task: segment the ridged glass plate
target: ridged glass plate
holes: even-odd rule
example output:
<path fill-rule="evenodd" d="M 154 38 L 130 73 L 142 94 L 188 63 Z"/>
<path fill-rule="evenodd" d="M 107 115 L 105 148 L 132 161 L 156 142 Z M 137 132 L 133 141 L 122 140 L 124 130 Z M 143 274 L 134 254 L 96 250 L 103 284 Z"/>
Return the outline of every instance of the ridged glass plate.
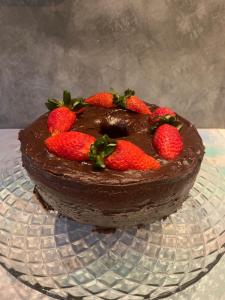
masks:
<path fill-rule="evenodd" d="M 106 234 L 97 232 L 89 225 L 82 225 L 62 217 L 58 217 L 57 213 L 44 210 L 33 193 L 34 187 L 22 166 L 19 158 L 12 161 L 1 162 L 4 167 L 0 179 L 0 263 L 21 281 L 30 286 L 53 297 L 64 299 L 125 299 L 129 300 L 156 299 L 166 296 L 181 290 L 195 282 L 207 273 L 219 260 L 224 253 L 225 237 L 225 180 L 218 170 L 208 161 L 204 160 L 198 177 L 189 197 L 183 205 L 182 209 L 165 220 L 139 228 L 135 227 Z"/>

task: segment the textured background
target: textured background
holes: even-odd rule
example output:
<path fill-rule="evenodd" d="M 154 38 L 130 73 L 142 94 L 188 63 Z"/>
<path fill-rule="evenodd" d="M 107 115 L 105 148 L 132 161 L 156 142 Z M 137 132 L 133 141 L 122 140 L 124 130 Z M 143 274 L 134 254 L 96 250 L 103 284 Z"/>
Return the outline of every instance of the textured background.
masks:
<path fill-rule="evenodd" d="M 48 96 L 60 97 L 64 88 L 71 90 L 74 96 L 87 96 L 98 90 L 107 89 L 111 87 L 120 91 L 127 87 L 134 88 L 139 95 L 148 101 L 170 106 L 191 120 L 199 127 L 225 127 L 224 113 L 225 109 L 225 0 L 217 0 L 113 0 L 0 0 L 0 127 L 23 127 L 45 110 L 43 103 Z"/>

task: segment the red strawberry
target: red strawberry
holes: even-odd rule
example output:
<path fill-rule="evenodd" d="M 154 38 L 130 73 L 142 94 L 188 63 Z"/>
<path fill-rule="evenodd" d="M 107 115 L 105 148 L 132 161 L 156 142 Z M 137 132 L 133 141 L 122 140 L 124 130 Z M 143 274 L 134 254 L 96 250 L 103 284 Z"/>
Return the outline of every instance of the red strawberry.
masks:
<path fill-rule="evenodd" d="M 84 133 L 73 131 L 69 131 L 71 132 L 66 132 L 53 136 L 50 137 L 45 140 L 45 144 L 47 147 L 49 152 L 50 152 L 60 157 L 70 160 L 82 161 L 89 160 L 89 153 L 91 145 L 95 142 L 96 139 L 92 136 Z"/>
<path fill-rule="evenodd" d="M 153 137 L 153 144 L 159 155 L 168 160 L 172 160 L 178 157 L 181 152 L 182 152 L 183 148 L 183 143 L 182 138 L 177 128 L 171 125 L 167 124 L 164 124 L 157 128 Z"/>
<path fill-rule="evenodd" d="M 167 107 L 159 107 L 150 115 L 149 116 L 148 121 L 150 125 L 150 132 L 153 133 L 157 128 L 163 124 L 170 124 L 177 127 L 177 128 L 181 128 L 182 126 L 183 125 L 179 123 L 176 116 L 176 113 L 169 108 Z"/>
<path fill-rule="evenodd" d="M 138 113 L 147 114 L 151 114 L 151 112 L 149 108 L 141 99 L 136 96 L 130 96 L 126 101 L 126 108 L 130 110 Z"/>
<path fill-rule="evenodd" d="M 129 89 L 125 91 L 123 96 L 121 96 L 114 92 L 111 93 L 107 92 L 102 92 L 90 97 L 85 100 L 86 103 L 107 108 L 111 108 L 116 107 L 114 106 L 125 108 L 123 109 L 128 109 L 135 112 L 145 114 L 150 114 L 151 112 L 149 108 L 141 99 L 134 95 L 136 93 L 132 90 Z"/>
<path fill-rule="evenodd" d="M 124 92 L 125 104 L 124 102 L 125 108 L 138 113 L 147 114 L 151 114 L 151 112 L 149 108 L 141 99 L 136 96 L 135 97 L 135 92 L 132 90 L 129 89 Z"/>
<path fill-rule="evenodd" d="M 152 157 L 148 155 L 141 149 L 134 144 L 128 141 L 122 140 L 117 140 L 117 141 L 110 139 L 106 134 L 100 138 L 91 146 L 90 157 L 91 160 L 95 161 L 95 166 L 99 168 L 103 168 L 106 166 L 111 169 L 123 171 L 128 170 L 156 170 L 160 168 L 159 162 Z"/>
<path fill-rule="evenodd" d="M 63 100 L 49 99 L 46 103 L 47 108 L 51 111 L 49 114 L 47 124 L 48 122 L 48 128 L 50 133 L 54 135 L 57 134 L 70 130 L 75 122 L 76 121 L 76 112 L 72 111 L 75 109 L 80 109 L 77 113 L 80 112 L 83 107 L 87 105 L 84 101 L 84 99 L 82 98 L 77 98 L 71 99 L 71 95 L 68 91 L 64 90 L 63 95 Z"/>
<path fill-rule="evenodd" d="M 100 92 L 86 99 L 85 98 L 85 102 L 92 105 L 99 106 L 107 108 L 113 108 L 114 106 L 113 99 L 114 97 L 112 93 L 106 92 Z"/>
<path fill-rule="evenodd" d="M 105 163 L 108 168 L 118 170 L 156 170 L 160 168 L 160 166 L 159 162 L 152 157 L 148 155 L 141 149 L 134 144 L 128 141 L 122 140 L 118 140 L 116 146 L 115 151 L 105 159 Z"/>
<path fill-rule="evenodd" d="M 161 116 L 162 117 L 168 115 L 175 117 L 176 115 L 176 113 L 174 111 L 167 107 L 158 107 L 149 117 L 149 123 L 151 124 L 159 121 Z"/>
<path fill-rule="evenodd" d="M 68 108 L 64 106 L 62 106 L 51 111 L 49 114 L 47 122 L 48 126 L 48 129 L 51 134 L 58 134 L 67 131 L 69 131 L 72 127 L 76 120 L 76 113 L 72 111 Z"/>
<path fill-rule="evenodd" d="M 117 95 L 119 94 L 114 94 L 114 103 L 118 106 L 138 113 L 147 114 L 151 114 L 151 112 L 149 108 L 141 99 L 136 96 L 135 95 L 135 91 L 128 89 L 124 92 L 124 95 L 122 96 Z"/>

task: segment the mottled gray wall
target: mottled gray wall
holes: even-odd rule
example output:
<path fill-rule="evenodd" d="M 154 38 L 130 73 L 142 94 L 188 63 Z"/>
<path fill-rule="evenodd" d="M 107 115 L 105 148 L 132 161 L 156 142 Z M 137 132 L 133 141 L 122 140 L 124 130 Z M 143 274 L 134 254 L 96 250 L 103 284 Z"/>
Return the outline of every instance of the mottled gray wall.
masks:
<path fill-rule="evenodd" d="M 45 110 L 44 101 L 49 96 L 60 97 L 64 88 L 70 89 L 75 96 L 86 96 L 98 91 L 112 87 L 121 91 L 128 87 L 134 88 L 139 95 L 148 101 L 170 106 L 194 122 L 198 127 L 225 127 L 225 0 L 92 0 L 0 0 L 0 127 L 23 127 Z"/>

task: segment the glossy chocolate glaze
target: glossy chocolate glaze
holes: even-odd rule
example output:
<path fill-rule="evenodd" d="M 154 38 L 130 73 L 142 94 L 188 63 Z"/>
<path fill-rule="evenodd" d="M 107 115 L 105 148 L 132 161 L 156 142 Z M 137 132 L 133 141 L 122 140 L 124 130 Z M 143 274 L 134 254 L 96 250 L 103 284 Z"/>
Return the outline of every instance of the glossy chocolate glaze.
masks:
<path fill-rule="evenodd" d="M 44 141 L 49 135 L 47 127 L 47 114 L 43 115 L 28 127 L 20 132 L 19 137 L 21 144 L 21 148 L 23 164 L 37 186 L 38 192 L 48 204 L 64 215 L 84 223 L 90 223 L 94 225 L 108 227 L 123 227 L 158 220 L 176 211 L 185 199 L 196 178 L 204 153 L 204 148 L 202 141 L 195 128 L 191 123 L 179 116 L 178 119 L 183 125 L 181 132 L 184 144 L 184 149 L 181 155 L 175 161 L 166 161 L 159 158 L 151 143 L 152 137 L 147 126 L 147 116 L 119 109 L 108 109 L 97 107 L 87 107 L 84 112 L 78 118 L 73 129 L 79 131 L 90 134 L 97 137 L 104 133 L 109 133 L 114 136 L 116 132 L 121 135 L 120 139 L 125 139 L 131 141 L 140 147 L 147 153 L 160 160 L 161 164 L 161 169 L 157 171 L 128 171 L 124 172 L 106 169 L 102 171 L 94 171 L 90 162 L 79 162 L 63 159 L 49 153 L 44 145 Z M 151 105 L 152 110 L 156 107 Z"/>

